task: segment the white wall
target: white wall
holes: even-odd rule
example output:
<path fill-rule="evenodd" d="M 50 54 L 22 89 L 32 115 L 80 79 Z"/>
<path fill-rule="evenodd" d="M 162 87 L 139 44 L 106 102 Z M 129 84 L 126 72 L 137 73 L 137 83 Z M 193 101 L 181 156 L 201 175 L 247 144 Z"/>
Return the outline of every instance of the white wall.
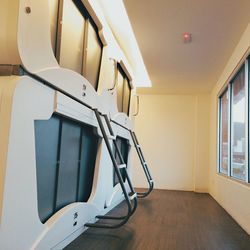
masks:
<path fill-rule="evenodd" d="M 195 138 L 195 153 L 194 176 L 194 191 L 199 192 L 208 192 L 209 180 L 208 170 L 209 164 L 209 142 L 210 136 L 209 138 L 210 112 L 210 95 L 198 95 L 196 98 L 196 125 L 195 129 L 196 133 Z"/>
<path fill-rule="evenodd" d="M 194 190 L 203 192 L 207 192 L 208 188 L 208 151 L 209 145 L 208 141 L 209 121 L 209 95 L 140 95 L 140 111 L 135 120 L 135 130 L 142 147 L 146 159 L 149 164 L 152 175 L 155 181 L 155 187 L 162 189 L 189 190 Z M 139 162 L 135 154 L 135 169 L 133 174 L 134 182 L 136 187 L 146 187 L 145 177 L 140 169 Z"/>
<path fill-rule="evenodd" d="M 217 159 L 216 150 L 217 142 L 216 138 L 217 130 L 217 95 L 220 90 L 225 83 L 227 83 L 229 76 L 234 72 L 245 53 L 249 50 L 250 42 L 250 22 L 245 32 L 241 38 L 239 42 L 220 77 L 218 82 L 214 88 L 211 95 L 211 99 L 210 140 L 210 166 L 209 170 L 210 174 L 210 183 L 209 187 L 210 193 L 220 204 L 221 206 L 225 208 L 238 223 L 250 234 L 250 187 L 242 184 L 236 181 L 217 174 Z"/>
<path fill-rule="evenodd" d="M 141 95 L 140 100 L 140 113 L 135 120 L 135 129 L 141 142 L 146 158 L 150 165 L 152 174 L 155 180 L 156 188 L 169 189 L 189 190 L 209 192 L 221 206 L 225 208 L 234 219 L 250 234 L 250 186 L 220 175 L 217 171 L 217 97 L 218 93 L 227 82 L 230 77 L 236 70 L 242 60 L 250 50 L 250 22 L 249 24 L 235 49 L 219 79 L 212 91 L 210 95 Z M 142 173 L 139 169 L 139 165 L 138 160 L 135 160 L 134 184 L 138 187 L 145 187 L 146 183 Z"/>

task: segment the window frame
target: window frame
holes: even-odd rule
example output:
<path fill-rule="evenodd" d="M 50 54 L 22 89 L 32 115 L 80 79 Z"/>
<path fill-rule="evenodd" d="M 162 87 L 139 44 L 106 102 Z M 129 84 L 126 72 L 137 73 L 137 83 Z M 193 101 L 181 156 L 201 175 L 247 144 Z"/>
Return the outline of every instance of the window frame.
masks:
<path fill-rule="evenodd" d="M 231 155 L 230 138 L 231 125 L 230 122 L 231 117 L 230 106 L 230 84 L 223 89 L 223 90 L 219 97 L 219 105 L 218 109 L 219 113 L 218 118 L 218 132 L 219 136 L 218 141 L 219 141 L 218 150 L 218 172 L 224 175 L 229 175 L 230 165 L 230 153 Z M 221 166 L 222 162 L 221 158 L 222 154 L 222 149 L 221 145 L 222 141 L 222 99 L 223 95 L 227 92 L 228 98 L 228 120 L 227 118 L 228 126 L 228 151 L 228 159 L 227 174 L 221 171 Z"/>
<path fill-rule="evenodd" d="M 237 71 L 233 74 L 219 93 L 217 97 L 217 112 L 218 110 L 217 121 L 217 173 L 221 175 L 244 184 L 248 184 L 249 186 L 250 180 L 250 166 L 249 161 L 250 149 L 249 145 L 250 125 L 249 113 L 250 109 L 250 94 L 249 87 L 250 83 L 249 79 L 250 69 L 250 62 L 249 64 L 250 57 L 248 56 L 240 65 L 237 69 Z M 233 83 L 236 78 L 243 68 L 244 68 L 245 105 L 245 164 L 246 172 L 244 180 L 233 176 L 232 160 L 233 154 L 233 149 L 232 151 L 233 143 L 233 124 L 232 117 Z M 226 91 L 228 91 L 228 145 L 229 143 L 228 150 L 228 169 L 227 174 L 221 171 L 221 147 L 222 139 L 221 135 L 222 131 L 221 129 L 222 123 L 221 119 L 222 117 L 222 109 L 221 100 Z"/>

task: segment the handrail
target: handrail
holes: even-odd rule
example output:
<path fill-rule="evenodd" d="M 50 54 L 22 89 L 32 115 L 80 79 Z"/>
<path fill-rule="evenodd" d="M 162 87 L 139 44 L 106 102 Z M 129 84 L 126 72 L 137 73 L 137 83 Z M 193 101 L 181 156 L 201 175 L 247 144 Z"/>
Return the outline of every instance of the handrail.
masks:
<path fill-rule="evenodd" d="M 139 103 L 140 105 L 139 99 L 139 95 L 135 95 L 137 99 L 137 112 L 136 110 L 135 114 L 132 115 L 135 117 L 139 114 Z"/>
<path fill-rule="evenodd" d="M 116 60 L 112 58 L 109 59 L 114 61 L 114 80 L 113 87 L 107 90 L 109 91 L 113 91 L 116 87 L 118 83 L 118 72 L 117 68 L 118 70 L 118 65 Z"/>

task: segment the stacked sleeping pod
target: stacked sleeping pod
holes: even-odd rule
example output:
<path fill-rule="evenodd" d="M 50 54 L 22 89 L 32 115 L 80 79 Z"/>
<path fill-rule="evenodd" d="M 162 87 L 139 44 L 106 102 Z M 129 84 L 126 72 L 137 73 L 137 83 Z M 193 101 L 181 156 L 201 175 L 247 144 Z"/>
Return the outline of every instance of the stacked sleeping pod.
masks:
<path fill-rule="evenodd" d="M 132 74 L 126 58 L 116 42 L 98 6 L 91 1 L 53 0 L 48 1 L 2 0 L 1 7 L 7 15 L 0 15 L 1 24 L 8 23 L 0 29 L 2 42 L 9 45 L 0 48 L 0 149 L 0 249 L 61 249 L 74 239 L 111 209 L 122 201 L 132 189 L 126 171 L 114 172 L 114 163 L 108 149 L 107 138 L 112 148 L 115 159 L 120 151 L 128 169 L 131 167 L 130 150 L 132 142 L 129 132 L 112 123 L 113 135 L 108 130 L 109 121 L 113 120 L 130 129 L 132 125 L 128 118 L 130 93 Z M 129 95 L 119 92 L 119 73 L 126 84 L 121 90 Z M 117 173 L 123 180 L 124 186 L 117 183 Z M 108 134 L 102 131 L 102 122 Z M 137 201 L 133 195 L 131 201 Z M 135 211 L 135 204 L 130 215 Z"/>
<path fill-rule="evenodd" d="M 113 74 L 114 79 L 111 84 L 109 88 L 103 91 L 100 96 L 102 100 L 103 106 L 108 105 L 108 117 L 111 123 L 110 124 L 112 128 L 117 145 L 119 150 L 117 150 L 114 142 L 112 145 L 113 153 L 116 159 L 119 164 L 126 164 L 126 170 L 130 173 L 132 165 L 132 146 L 133 142 L 131 137 L 129 131 L 123 129 L 122 127 L 112 123 L 112 119 L 116 120 L 120 124 L 129 128 L 132 129 L 132 121 L 129 116 L 130 102 L 130 98 L 132 90 L 132 86 L 127 74 L 130 78 L 131 76 L 122 61 L 115 62 L 113 68 L 114 69 Z M 110 183 L 112 183 L 113 188 L 107 201 L 107 206 L 111 205 L 113 200 L 117 200 L 120 196 L 122 192 L 117 175 L 112 168 L 112 179 Z M 126 175 L 124 167 L 120 171 L 124 184 L 127 185 Z M 119 151 L 122 156 L 122 161 L 119 157 Z M 122 66 L 124 69 L 123 71 Z"/>
<path fill-rule="evenodd" d="M 143 170 L 148 184 L 148 189 L 143 192 L 137 193 L 139 198 L 143 198 L 149 195 L 153 189 L 154 183 L 144 156 L 135 133 L 133 132 L 133 128 L 132 117 L 137 114 L 131 114 L 131 103 L 132 95 L 134 95 L 134 91 L 132 83 L 132 79 L 131 75 L 127 69 L 124 65 L 122 61 L 118 62 L 120 63 L 116 63 L 115 78 L 115 83 L 113 87 L 104 93 L 104 96 L 109 96 L 105 100 L 107 101 L 108 99 L 114 101 L 108 106 L 113 107 L 109 109 L 110 118 L 111 126 L 113 130 L 116 137 L 117 146 L 114 146 L 114 153 L 118 161 L 121 161 L 126 164 L 126 170 L 130 173 L 132 165 L 132 148 L 134 147 L 141 164 Z M 113 176 L 114 194 L 118 188 L 119 190 L 118 180 L 117 176 L 114 171 Z M 120 170 L 124 183 L 126 183 L 126 171 L 123 169 Z M 122 159 L 123 160 L 119 159 L 119 154 L 118 150 L 122 154 Z M 137 103 L 137 109 L 136 113 L 138 113 L 139 103 Z M 119 150 L 115 148 L 118 146 Z"/>

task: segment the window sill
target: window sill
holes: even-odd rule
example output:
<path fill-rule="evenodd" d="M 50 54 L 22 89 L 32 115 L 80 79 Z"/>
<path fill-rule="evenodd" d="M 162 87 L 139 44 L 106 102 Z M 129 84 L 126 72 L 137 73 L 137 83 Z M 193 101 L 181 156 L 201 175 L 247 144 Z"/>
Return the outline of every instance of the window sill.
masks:
<path fill-rule="evenodd" d="M 225 178 L 233 182 L 235 182 L 243 185 L 249 188 L 250 188 L 250 183 L 248 183 L 242 180 L 232 177 L 227 176 L 226 174 L 220 173 L 217 172 L 217 175 Z"/>

